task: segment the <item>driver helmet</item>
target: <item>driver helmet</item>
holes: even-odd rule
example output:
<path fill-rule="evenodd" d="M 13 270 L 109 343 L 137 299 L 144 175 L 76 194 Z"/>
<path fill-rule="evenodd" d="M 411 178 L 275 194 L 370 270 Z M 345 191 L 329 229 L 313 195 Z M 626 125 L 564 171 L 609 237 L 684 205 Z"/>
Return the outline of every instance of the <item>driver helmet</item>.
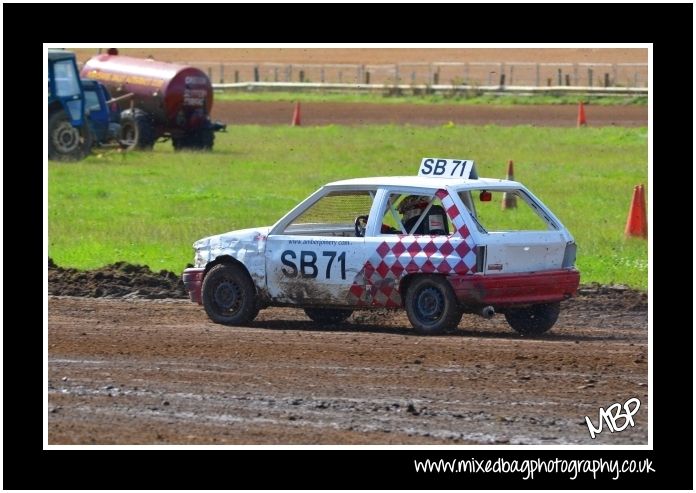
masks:
<path fill-rule="evenodd" d="M 407 221 L 420 215 L 427 206 L 430 198 L 426 196 L 409 195 L 402 200 L 396 210 L 402 215 L 403 221 Z"/>

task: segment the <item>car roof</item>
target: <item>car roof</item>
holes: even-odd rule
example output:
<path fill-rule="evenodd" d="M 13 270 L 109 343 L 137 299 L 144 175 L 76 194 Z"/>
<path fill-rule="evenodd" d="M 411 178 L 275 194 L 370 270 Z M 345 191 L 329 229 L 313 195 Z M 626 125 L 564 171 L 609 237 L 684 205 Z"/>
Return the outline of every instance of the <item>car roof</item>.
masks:
<path fill-rule="evenodd" d="M 385 187 L 411 187 L 440 189 L 450 187 L 476 188 L 480 187 L 499 186 L 505 186 L 518 187 L 522 185 L 519 182 L 501 179 L 485 178 L 472 179 L 454 178 L 433 178 L 429 177 L 425 178 L 416 176 L 390 176 L 388 177 L 371 177 L 350 179 L 332 182 L 327 184 L 326 187 L 338 187 L 366 186 Z"/>

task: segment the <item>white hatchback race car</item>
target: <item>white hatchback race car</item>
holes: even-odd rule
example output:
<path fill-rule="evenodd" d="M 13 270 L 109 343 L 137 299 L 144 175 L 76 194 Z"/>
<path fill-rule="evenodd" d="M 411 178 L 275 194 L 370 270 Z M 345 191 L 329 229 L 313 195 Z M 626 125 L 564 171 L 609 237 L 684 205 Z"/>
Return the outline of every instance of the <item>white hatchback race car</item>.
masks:
<path fill-rule="evenodd" d="M 323 186 L 270 227 L 243 229 L 205 238 L 194 243 L 195 267 L 184 270 L 183 281 L 192 301 L 202 304 L 211 320 L 225 325 L 242 325 L 251 322 L 262 308 L 273 306 L 302 307 L 309 318 L 323 325 L 345 321 L 355 309 L 405 308 L 411 324 L 421 334 L 432 334 L 456 327 L 464 313 L 475 313 L 488 318 L 500 311 L 512 328 L 525 336 L 546 333 L 559 317 L 560 301 L 575 295 L 579 284 L 579 273 L 575 267 L 576 246 L 573 238 L 554 214 L 518 181 L 478 178 L 473 161 L 424 157 L 417 176 L 361 178 L 334 182 Z M 501 208 L 502 203 L 514 204 L 514 208 Z"/>

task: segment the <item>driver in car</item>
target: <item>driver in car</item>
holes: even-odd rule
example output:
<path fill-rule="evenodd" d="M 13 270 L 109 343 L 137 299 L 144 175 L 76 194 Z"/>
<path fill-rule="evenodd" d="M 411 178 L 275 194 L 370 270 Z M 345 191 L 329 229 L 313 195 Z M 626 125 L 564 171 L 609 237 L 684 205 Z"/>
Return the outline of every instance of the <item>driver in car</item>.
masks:
<path fill-rule="evenodd" d="M 426 196 L 409 195 L 401 201 L 397 208 L 397 212 L 402 215 L 401 221 L 407 233 L 409 233 L 423 212 L 429 204 L 430 198 Z M 394 228 L 384 223 L 381 228 L 381 234 L 398 234 L 403 232 L 399 229 Z"/>

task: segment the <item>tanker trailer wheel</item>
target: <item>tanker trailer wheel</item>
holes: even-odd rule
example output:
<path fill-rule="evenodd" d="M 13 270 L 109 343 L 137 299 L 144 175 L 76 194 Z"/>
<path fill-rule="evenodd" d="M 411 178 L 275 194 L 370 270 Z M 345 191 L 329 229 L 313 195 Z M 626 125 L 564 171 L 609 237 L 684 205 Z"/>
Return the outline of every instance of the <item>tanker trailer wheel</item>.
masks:
<path fill-rule="evenodd" d="M 560 303 L 539 304 L 530 306 L 525 308 L 507 309 L 505 313 L 506 320 L 511 327 L 521 335 L 527 335 L 531 336 L 543 334 L 552 328 L 559 316 L 560 312 Z"/>
<path fill-rule="evenodd" d="M 131 110 L 124 110 L 121 114 L 121 124 L 120 143 L 128 150 L 150 150 L 154 147 L 155 138 L 154 129 L 150 118 L 145 112 L 139 109 Z"/>
<path fill-rule="evenodd" d="M 67 114 L 64 110 L 60 110 L 49 116 L 48 127 L 48 156 L 50 160 L 67 161 L 77 161 L 83 159 L 89 154 L 93 141 L 91 132 L 87 123 L 83 123 L 82 127 L 78 128 L 73 127 Z"/>
<path fill-rule="evenodd" d="M 217 323 L 227 325 L 244 325 L 250 323 L 258 315 L 259 308 L 256 292 L 253 282 L 248 273 L 240 265 L 228 264 L 218 264 L 211 268 L 204 278 L 202 289 L 202 301 L 206 312 L 211 320 Z"/>
<path fill-rule="evenodd" d="M 212 128 L 204 128 L 195 132 L 187 134 L 181 137 L 176 137 L 172 138 L 173 147 L 176 151 L 187 150 L 210 151 L 213 147 L 215 136 Z"/>

